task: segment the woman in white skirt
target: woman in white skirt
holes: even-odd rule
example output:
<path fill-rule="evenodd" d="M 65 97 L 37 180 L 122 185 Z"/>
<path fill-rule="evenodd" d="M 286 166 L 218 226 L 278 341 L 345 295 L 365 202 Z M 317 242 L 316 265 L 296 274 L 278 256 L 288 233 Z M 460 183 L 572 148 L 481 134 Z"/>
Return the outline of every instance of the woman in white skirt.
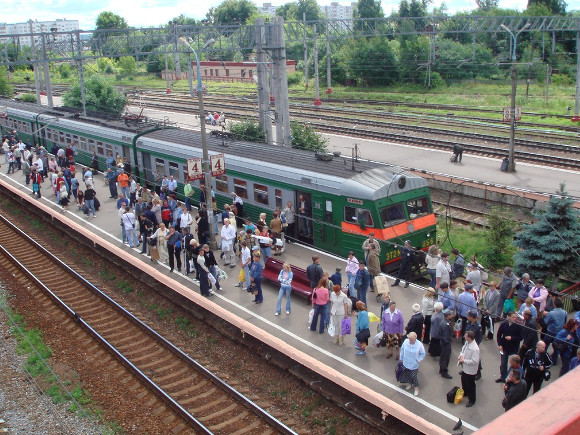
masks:
<path fill-rule="evenodd" d="M 334 344 L 343 345 L 342 326 L 342 320 L 348 318 L 348 307 L 347 302 L 348 298 L 344 292 L 342 292 L 340 285 L 334 285 L 330 297 L 331 306 L 330 311 L 331 317 L 331 321 L 335 329 Z"/>
<path fill-rule="evenodd" d="M 399 378 L 399 384 L 405 384 L 406 389 L 414 387 L 414 395 L 418 396 L 419 392 L 418 383 L 418 370 L 420 362 L 424 359 L 426 354 L 423 344 L 417 338 L 417 334 L 411 331 L 401 347 L 400 352 L 400 360 L 403 364 L 403 370 Z"/>
<path fill-rule="evenodd" d="M 159 254 L 159 261 L 167 265 L 169 256 L 168 255 L 167 245 L 165 238 L 169 233 L 165 226 L 165 224 L 161 223 L 158 228 L 154 234 L 152 234 L 151 238 L 157 238 L 157 247 Z"/>

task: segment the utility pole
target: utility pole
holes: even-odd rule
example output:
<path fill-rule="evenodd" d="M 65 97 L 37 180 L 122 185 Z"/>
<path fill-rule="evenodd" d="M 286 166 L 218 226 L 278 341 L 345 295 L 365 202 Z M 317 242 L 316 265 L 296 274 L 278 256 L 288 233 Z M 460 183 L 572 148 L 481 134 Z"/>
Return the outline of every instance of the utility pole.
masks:
<path fill-rule="evenodd" d="M 31 36 L 30 34 L 31 40 L 31 48 L 33 59 L 33 70 L 35 82 L 35 91 L 37 103 L 41 105 L 40 92 L 40 86 L 39 81 L 40 77 L 38 69 L 39 67 L 37 60 L 37 55 L 35 42 L 34 37 L 33 21 L 29 19 L 29 25 Z"/>
<path fill-rule="evenodd" d="M 327 21 L 326 26 L 326 46 L 327 68 L 327 88 L 326 92 L 327 94 L 331 94 L 332 92 L 331 79 L 331 56 L 330 49 L 329 30 L 329 26 Z"/>
<path fill-rule="evenodd" d="M 278 19 L 278 38 L 280 57 L 279 67 L 280 71 L 279 75 L 280 79 L 280 90 L 281 104 L 283 116 L 283 129 L 284 127 L 283 143 L 285 147 L 292 147 L 289 113 L 288 83 L 287 76 L 286 54 L 284 34 L 284 20 L 280 16 Z"/>
<path fill-rule="evenodd" d="M 576 41 L 577 66 L 576 79 L 575 105 L 574 118 L 573 116 L 572 121 L 576 122 L 580 122 L 580 102 L 579 104 L 580 96 L 580 32 L 577 32 Z"/>
<path fill-rule="evenodd" d="M 48 62 L 46 46 L 46 41 L 45 34 L 43 34 L 42 37 L 43 62 L 44 76 L 45 88 L 47 95 L 47 103 L 49 108 L 54 108 L 52 90 L 50 75 L 49 62 Z"/>
<path fill-rule="evenodd" d="M 270 78 L 271 76 L 271 102 L 273 97 L 275 116 L 276 140 L 276 145 L 280 146 L 284 146 L 283 116 L 280 87 L 280 80 L 279 76 L 280 72 L 279 64 L 280 60 L 280 50 L 279 35 L 277 23 L 277 17 L 273 17 L 271 21 L 272 26 L 270 36 L 271 40 L 270 42 L 272 62 Z"/>
<path fill-rule="evenodd" d="M 83 112 L 83 116 L 87 116 L 86 109 L 86 99 L 84 77 L 84 68 L 82 58 L 82 45 L 80 35 L 80 31 L 76 31 L 76 37 L 78 53 L 79 82 L 81 95 L 82 106 Z"/>
<path fill-rule="evenodd" d="M 303 28 L 304 26 L 303 32 L 304 54 L 304 70 L 305 84 L 305 88 L 308 88 L 309 77 L 308 76 L 308 48 L 307 41 L 306 20 L 306 15 L 307 14 L 303 13 Z"/>
<path fill-rule="evenodd" d="M 272 132 L 272 122 L 270 116 L 268 76 L 268 71 L 265 53 L 263 49 L 265 34 L 264 21 L 261 17 L 256 20 L 255 36 L 257 59 L 257 74 L 258 104 L 258 111 L 260 127 L 266 132 L 266 143 L 271 146 L 273 141 Z"/>
<path fill-rule="evenodd" d="M 317 27 L 315 23 L 313 26 L 314 46 L 313 50 L 315 51 L 313 55 L 314 59 L 314 66 L 315 88 L 315 95 L 316 93 L 314 104 L 316 106 L 320 106 L 322 103 L 320 99 L 319 84 L 319 70 L 318 59 L 317 36 Z"/>

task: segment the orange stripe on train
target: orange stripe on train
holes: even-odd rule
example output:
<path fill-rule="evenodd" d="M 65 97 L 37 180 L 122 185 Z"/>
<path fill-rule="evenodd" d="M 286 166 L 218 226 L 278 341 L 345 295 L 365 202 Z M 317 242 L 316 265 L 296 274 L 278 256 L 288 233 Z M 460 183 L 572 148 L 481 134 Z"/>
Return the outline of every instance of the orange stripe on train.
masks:
<path fill-rule="evenodd" d="M 380 240 L 388 240 L 406 235 L 425 228 L 436 225 L 436 219 L 434 214 L 429 214 L 429 215 L 410 220 L 384 229 L 370 228 L 368 227 L 362 230 L 359 225 L 345 222 L 341 223 L 342 231 L 345 232 L 360 235 L 364 235 L 368 236 L 371 232 L 374 233 L 375 237 Z"/>

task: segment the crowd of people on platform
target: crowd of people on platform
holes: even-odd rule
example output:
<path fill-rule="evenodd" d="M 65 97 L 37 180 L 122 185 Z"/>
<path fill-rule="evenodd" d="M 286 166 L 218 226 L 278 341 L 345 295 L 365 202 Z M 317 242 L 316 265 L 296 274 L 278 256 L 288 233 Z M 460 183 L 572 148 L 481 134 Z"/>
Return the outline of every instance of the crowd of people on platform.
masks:
<path fill-rule="evenodd" d="M 330 326 L 334 331 L 334 344 L 343 345 L 352 313 L 356 318 L 354 346 L 357 355 L 366 355 L 371 337 L 374 346 L 387 348 L 386 358 L 399 361 L 398 381 L 419 395 L 418 370 L 427 354 L 439 359 L 439 375 L 452 380 L 448 367 L 452 358 L 452 341 L 462 339 L 463 346 L 456 359 L 461 368 L 461 383 L 470 408 L 476 401 L 476 381 L 481 378 L 483 354 L 479 346 L 483 340 L 496 340 L 501 357 L 499 382 L 503 385 L 505 396 L 502 404 L 507 411 L 525 399 L 532 387 L 535 394 L 551 375 L 550 368 L 560 363 L 559 377 L 577 366 L 580 353 L 579 312 L 570 319 L 557 292 L 546 289 L 542 278 L 532 281 L 526 272 L 520 278 L 507 266 L 496 284 L 473 255 L 469 261 L 456 249 L 452 249 L 453 263 L 449 261 L 450 254 L 431 245 L 424 259 L 431 285 L 411 308 L 413 313 L 407 322 L 388 291 L 384 292 L 379 317 L 367 311 L 367 293 L 375 291 L 375 278 L 381 273 L 379 257 L 381 248 L 372 231 L 361 247 L 362 257 L 360 261 L 351 250 L 346 259 L 344 284 L 340 266 L 332 275 L 323 271 L 318 255 L 313 257 L 305 272 L 312 291 L 312 309 L 309 329 L 323 334 Z M 213 287 L 221 291 L 220 279 L 226 277 L 209 245 L 211 230 L 216 237 L 224 267 L 240 265 L 237 287 L 252 293 L 256 304 L 263 304 L 262 279 L 266 258 L 283 254 L 283 249 L 296 235 L 298 221 L 305 218 L 309 203 L 301 196 L 296 211 L 290 201 L 283 210 L 274 210 L 270 223 L 263 212 L 255 224 L 243 214 L 243 199 L 233 192 L 231 201 L 220 213 L 211 189 L 213 216 L 208 215 L 205 186 L 201 183 L 199 207 L 196 216 L 191 216 L 195 189 L 192 183 L 186 183 L 183 190 L 184 204 L 177 201 L 177 180 L 156 172 L 154 189 L 142 186 L 133 178 L 131 166 L 126 159 L 110 154 L 106 160 L 105 181 L 119 215 L 122 241 L 132 247 L 141 247 L 141 253 L 150 256 L 152 262 L 167 263 L 171 272 L 195 273 L 202 295 L 211 297 Z M 34 148 L 21 142 L 15 133 L 3 138 L 2 148 L 9 173 L 22 170 L 27 185 L 32 184 L 32 193 L 41 196 L 40 184 L 47 178 L 51 184 L 56 200 L 65 210 L 72 200 L 88 217 L 95 216 L 99 206 L 93 175 L 98 165 L 97 155 L 93 156 L 92 169 L 82 168 L 80 176 L 84 189 L 78 179 L 75 161 L 76 150 L 70 145 L 63 149 L 56 146 L 49 153 L 42 147 Z M 280 286 L 275 311 L 276 316 L 280 315 L 285 297 L 285 314 L 290 315 L 293 273 L 290 264 L 284 263 L 278 277 Z M 397 287 L 402 279 L 409 286 L 414 254 L 410 241 L 406 241 L 402 249 L 399 273 L 392 286 Z M 312 222 L 307 219 L 298 225 L 302 236 L 311 236 Z M 370 332 L 370 321 L 378 321 L 376 336 Z"/>

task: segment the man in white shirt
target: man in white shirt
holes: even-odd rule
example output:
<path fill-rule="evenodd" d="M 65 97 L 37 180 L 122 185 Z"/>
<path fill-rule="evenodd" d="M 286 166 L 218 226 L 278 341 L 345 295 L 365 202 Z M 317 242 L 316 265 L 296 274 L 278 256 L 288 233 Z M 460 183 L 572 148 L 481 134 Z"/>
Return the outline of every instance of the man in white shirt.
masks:
<path fill-rule="evenodd" d="M 127 239 L 131 248 L 139 246 L 139 241 L 137 237 L 135 228 L 136 226 L 136 219 L 134 213 L 132 213 L 130 207 L 126 206 L 124 212 L 121 216 L 121 220 L 123 224 Z"/>
<path fill-rule="evenodd" d="M 177 193 L 177 181 L 175 180 L 173 175 L 172 174 L 169 178 L 168 187 L 169 194 L 173 193 Z"/>
<path fill-rule="evenodd" d="M 182 231 L 185 228 L 187 228 L 191 234 L 191 229 L 190 227 L 193 222 L 193 219 L 186 206 L 184 204 L 182 207 L 182 212 L 180 218 L 180 223 L 179 227 Z"/>
<path fill-rule="evenodd" d="M 462 387 L 468 399 L 467 407 L 472 407 L 476 401 L 476 388 L 475 379 L 478 369 L 480 357 L 480 351 L 476 341 L 475 340 L 475 334 L 473 331 L 469 331 L 464 334 L 465 342 L 458 358 L 463 370 L 461 376 Z"/>
<path fill-rule="evenodd" d="M 448 262 L 449 255 L 446 251 L 441 254 L 441 258 L 437 265 L 436 270 L 436 285 L 435 289 L 438 290 L 440 287 L 441 283 L 445 282 L 449 284 L 450 278 L 451 267 Z"/>
<path fill-rule="evenodd" d="M 231 268 L 235 268 L 235 255 L 233 251 L 233 243 L 236 236 L 236 232 L 234 228 L 231 224 L 229 219 L 225 219 L 221 231 L 222 245 L 222 249 L 224 253 L 224 259 L 225 261 L 224 266 L 229 264 Z"/>

